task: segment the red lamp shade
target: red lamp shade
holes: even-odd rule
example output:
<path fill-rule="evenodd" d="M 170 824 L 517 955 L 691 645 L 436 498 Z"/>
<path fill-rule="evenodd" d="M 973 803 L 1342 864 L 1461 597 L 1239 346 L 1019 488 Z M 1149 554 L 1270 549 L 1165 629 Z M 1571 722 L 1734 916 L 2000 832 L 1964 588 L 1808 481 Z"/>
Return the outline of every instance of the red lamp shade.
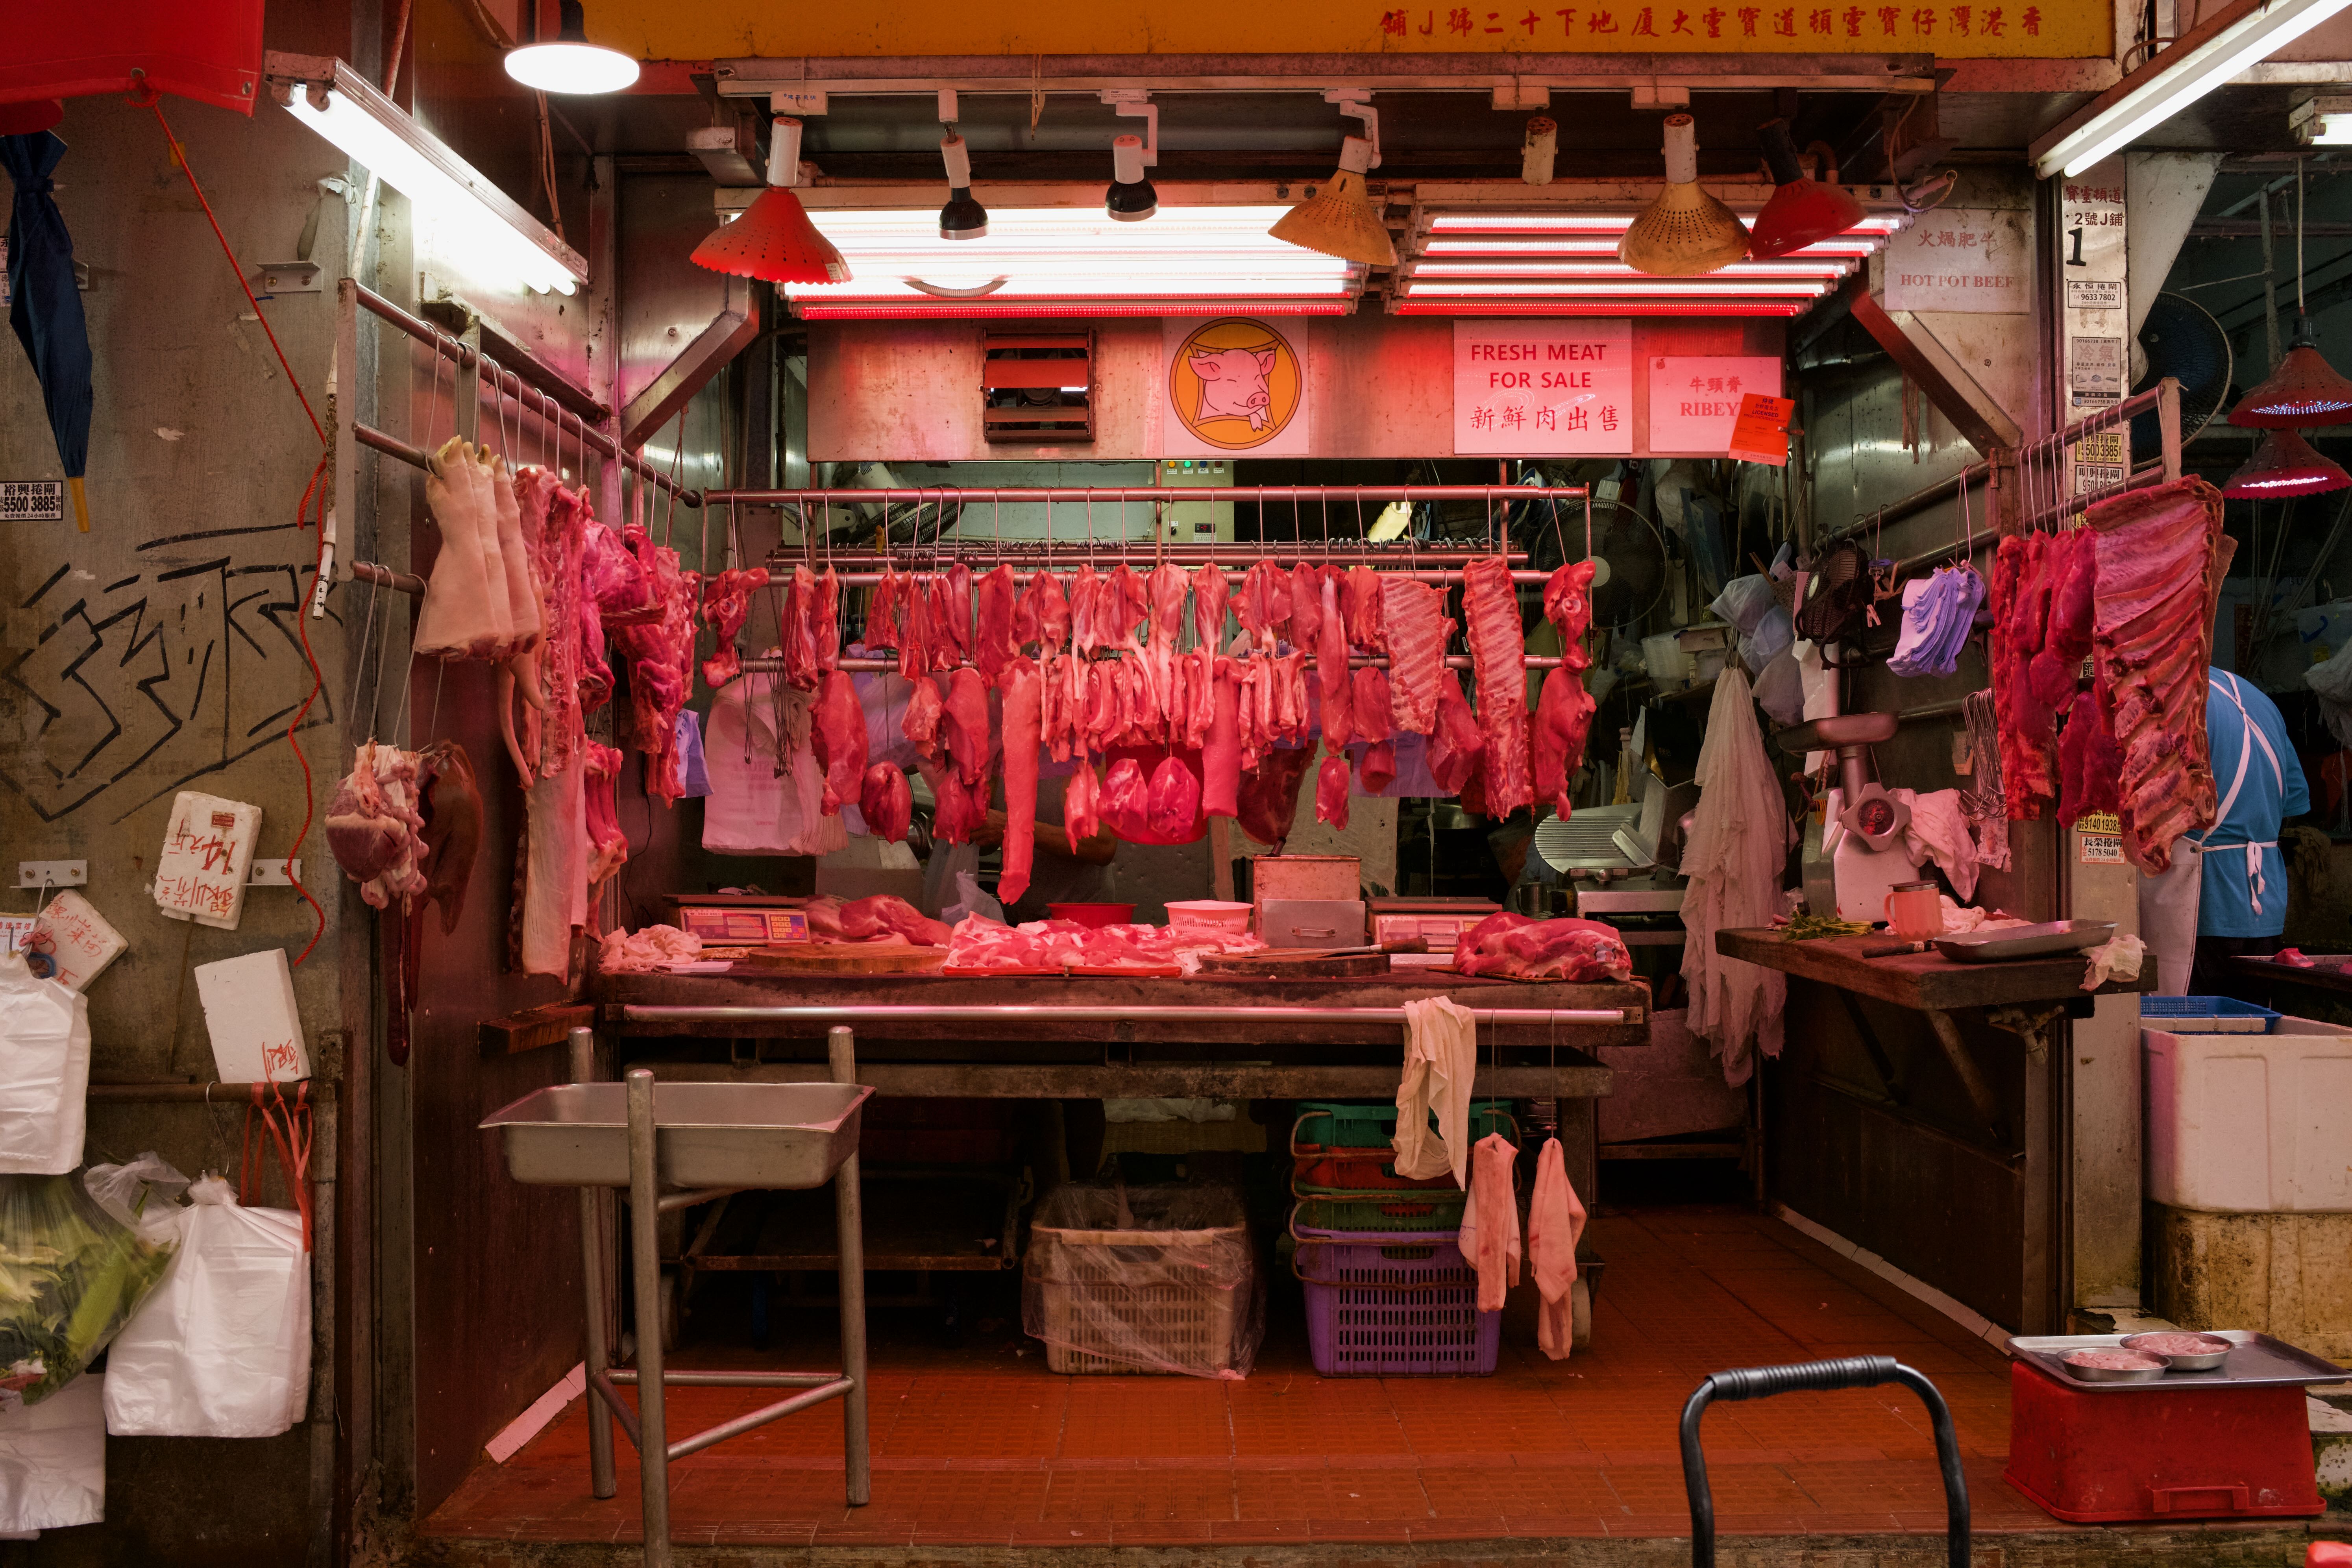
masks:
<path fill-rule="evenodd" d="M 1752 225 L 1749 255 L 1757 259 L 1782 257 L 1852 228 L 1866 216 L 1859 201 L 1840 185 L 1807 178 L 1786 121 L 1775 119 L 1759 127 L 1764 153 L 1777 188 Z"/>
<path fill-rule="evenodd" d="M 837 248 L 816 228 L 793 190 L 787 186 L 774 184 L 762 190 L 742 216 L 705 238 L 691 254 L 692 261 L 712 270 L 778 283 L 813 284 L 850 280 L 851 271 Z"/>
<path fill-rule="evenodd" d="M 2326 492 L 2352 488 L 2352 474 L 2318 453 L 2292 429 L 2272 429 L 2259 441 L 2252 457 L 2224 483 L 2224 497 L 2240 500 L 2266 500 Z"/>
<path fill-rule="evenodd" d="M 2230 424 L 2240 426 L 2280 429 L 2352 423 L 2352 383 L 2334 371 L 2319 352 L 2308 319 L 2299 314 L 2292 345 L 2270 377 L 2243 395 L 2230 415 Z"/>

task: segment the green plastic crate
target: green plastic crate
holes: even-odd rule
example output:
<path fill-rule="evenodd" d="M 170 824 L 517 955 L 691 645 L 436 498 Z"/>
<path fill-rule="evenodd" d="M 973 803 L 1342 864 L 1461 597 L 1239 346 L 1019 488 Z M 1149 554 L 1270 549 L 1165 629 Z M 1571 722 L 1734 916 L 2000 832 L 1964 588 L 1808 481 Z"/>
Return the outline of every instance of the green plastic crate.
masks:
<path fill-rule="evenodd" d="M 1345 1196 L 1300 1196 L 1292 1216 L 1293 1226 L 1323 1231 L 1384 1232 L 1459 1231 L 1467 1194 L 1456 1190 L 1449 1192 L 1400 1192 Z"/>
<path fill-rule="evenodd" d="M 1308 1148 L 1385 1148 L 1391 1145 L 1398 1112 L 1394 1103 L 1309 1102 L 1296 1104 L 1297 1121 L 1293 1133 L 1294 1152 Z M 1517 1129 L 1507 1099 L 1474 1101 L 1470 1116 L 1473 1142 L 1498 1131 L 1516 1138 Z"/>

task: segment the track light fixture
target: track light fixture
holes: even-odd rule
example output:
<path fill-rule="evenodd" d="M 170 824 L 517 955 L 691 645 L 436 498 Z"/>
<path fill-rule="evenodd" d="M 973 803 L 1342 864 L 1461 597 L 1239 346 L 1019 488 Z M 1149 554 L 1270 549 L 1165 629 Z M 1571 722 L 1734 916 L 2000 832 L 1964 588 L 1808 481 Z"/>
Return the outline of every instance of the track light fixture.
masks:
<path fill-rule="evenodd" d="M 1157 209 L 1157 193 L 1146 172 L 1158 163 L 1158 106 L 1150 102 L 1148 94 L 1137 89 L 1103 90 L 1100 97 L 1118 115 L 1139 118 L 1145 121 L 1145 135 L 1120 134 L 1113 141 L 1114 181 L 1106 192 L 1105 207 L 1108 216 L 1119 222 L 1140 221 L 1151 217 Z"/>
<path fill-rule="evenodd" d="M 940 212 L 940 237 L 951 241 L 984 238 L 988 231 L 988 212 L 971 195 L 970 188 L 971 177 L 968 144 L 961 135 L 951 131 L 941 141 L 940 146 L 950 187 L 949 199 Z"/>

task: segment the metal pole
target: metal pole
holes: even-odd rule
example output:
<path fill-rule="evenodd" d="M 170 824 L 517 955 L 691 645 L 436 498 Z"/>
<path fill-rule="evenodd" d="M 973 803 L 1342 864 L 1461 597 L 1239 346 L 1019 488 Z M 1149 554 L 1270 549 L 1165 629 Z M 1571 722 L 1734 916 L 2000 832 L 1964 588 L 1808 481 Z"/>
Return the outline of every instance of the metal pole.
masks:
<path fill-rule="evenodd" d="M 1025 1021 L 1057 1022 L 1249 1023 L 1273 1021 L 1403 1026 L 1407 1019 L 1402 1007 L 1234 1006 L 1147 1005 L 1122 1006 L 1055 1005 L 1051 1003 L 940 1005 L 623 1005 L 623 1018 L 629 1022 L 726 1023 L 788 1022 L 848 1018 L 864 1022 L 1007 1023 Z M 1640 1023 L 1643 1017 L 1639 1008 L 1467 1008 L 1475 1021 L 1486 1026 Z"/>
<path fill-rule="evenodd" d="M 600 1188 L 583 1186 L 579 1190 L 584 1317 L 584 1362 L 590 1378 L 610 1368 L 604 1289 L 604 1273 L 603 1253 L 604 1217 Z M 591 1394 L 586 1398 L 593 1494 L 599 1499 L 612 1499 L 617 1490 L 611 1415 L 604 1402 Z M 572 1083 L 586 1083 L 593 1079 L 593 1037 L 591 1030 L 583 1026 L 569 1032 L 569 1077 Z"/>
<path fill-rule="evenodd" d="M 852 1384 L 843 1402 L 846 1500 L 852 1507 L 867 1505 L 871 1494 L 866 1340 L 859 1158 L 854 1151 L 836 1171 L 834 1180 L 836 1199 L 839 1310 L 844 1375 Z M 828 1059 L 835 1082 L 854 1085 L 856 1076 L 853 1031 L 845 1026 L 827 1031 Z"/>
<path fill-rule="evenodd" d="M 670 1568 L 667 1436 L 661 1317 L 658 1195 L 654 1077 L 649 1068 L 635 1068 L 626 1074 L 631 1213 L 632 1267 L 635 1322 L 644 1562 L 647 1568 Z"/>
<path fill-rule="evenodd" d="M 2266 185 L 2258 192 L 2259 212 L 2262 242 L 2265 339 L 2266 348 L 2265 374 L 2275 370 L 2281 357 L 2278 326 L 2273 235 L 2270 210 L 2270 187 Z"/>
<path fill-rule="evenodd" d="M 908 502 L 927 507 L 944 501 L 1066 504 L 1132 502 L 1140 504 L 1192 502 L 1328 500 L 1332 501 L 1463 500 L 1499 503 L 1586 500 L 1590 491 L 1584 487 L 1438 485 L 1289 485 L 1201 487 L 1175 489 L 1160 487 L 1007 487 L 891 489 L 713 489 L 702 494 L 705 504 L 866 506 Z"/>

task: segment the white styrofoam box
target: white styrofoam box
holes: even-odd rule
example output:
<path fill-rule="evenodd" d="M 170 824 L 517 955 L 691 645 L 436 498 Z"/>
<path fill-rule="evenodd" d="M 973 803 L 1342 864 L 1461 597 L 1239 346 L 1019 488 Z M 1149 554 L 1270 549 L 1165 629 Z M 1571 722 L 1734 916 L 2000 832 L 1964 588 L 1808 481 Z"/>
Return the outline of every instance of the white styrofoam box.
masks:
<path fill-rule="evenodd" d="M 197 967 L 194 970 L 221 1082 L 293 1082 L 311 1076 L 286 953 L 282 948 L 270 948 Z"/>
<path fill-rule="evenodd" d="M 2152 1028 L 2141 1031 L 2147 1071 L 2147 1196 L 2155 1202 L 2185 1209 L 2238 1213 L 2352 1212 L 2352 1034 L 2305 1019 L 2284 1017 L 2269 1035 L 2177 1035 Z"/>
<path fill-rule="evenodd" d="M 72 991 L 80 992 L 128 947 L 127 942 L 82 895 L 67 889 L 56 894 L 38 916 L 32 934 L 34 949 L 48 957 L 57 967 L 53 978 Z"/>

